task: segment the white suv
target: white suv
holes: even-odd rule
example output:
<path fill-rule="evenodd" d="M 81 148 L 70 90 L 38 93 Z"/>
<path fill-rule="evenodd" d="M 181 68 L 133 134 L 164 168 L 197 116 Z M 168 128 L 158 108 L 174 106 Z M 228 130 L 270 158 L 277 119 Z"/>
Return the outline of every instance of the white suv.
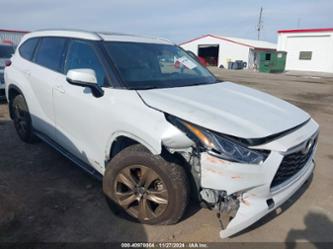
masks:
<path fill-rule="evenodd" d="M 187 205 L 190 193 L 209 208 L 214 208 L 219 212 L 222 226 L 221 237 L 227 237 L 247 227 L 289 199 L 312 174 L 314 167 L 313 157 L 316 149 L 319 126 L 306 112 L 282 100 L 261 92 L 229 82 L 220 82 L 196 60 L 175 44 L 163 39 L 120 34 L 61 30 L 31 32 L 25 36 L 11 60 L 12 64 L 5 69 L 6 94 L 9 104 L 9 110 L 19 136 L 24 141 L 30 143 L 38 138 L 46 142 L 92 174 L 103 179 L 103 189 L 108 199 L 139 222 L 151 224 L 170 224 L 179 221 Z"/>

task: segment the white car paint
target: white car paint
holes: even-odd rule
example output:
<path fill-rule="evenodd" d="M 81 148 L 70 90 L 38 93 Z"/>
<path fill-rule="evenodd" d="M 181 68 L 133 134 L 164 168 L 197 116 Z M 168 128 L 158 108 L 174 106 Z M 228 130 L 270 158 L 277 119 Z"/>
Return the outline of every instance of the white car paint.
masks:
<path fill-rule="evenodd" d="M 40 131 L 47 134 L 54 140 L 60 144 L 82 160 L 92 165 L 102 174 L 104 173 L 105 163 L 108 159 L 112 144 L 118 136 L 126 136 L 135 140 L 146 146 L 153 154 L 160 154 L 161 150 L 161 140 L 169 131 L 175 129 L 172 125 L 166 121 L 163 113 L 147 107 L 135 91 L 130 89 L 126 91 L 119 89 L 105 88 L 103 98 L 92 98 L 88 90 L 69 84 L 66 80 L 66 76 L 55 72 L 49 75 L 45 83 L 36 81 L 31 83 L 28 78 L 13 65 L 6 70 L 6 82 L 10 81 L 23 91 L 32 117 L 33 126 Z M 28 64 L 36 70 L 36 75 L 43 74 L 46 69 L 22 59 L 19 60 L 24 60 L 23 65 Z M 151 122 L 142 122 L 143 117 L 151 118 Z M 13 79 L 8 79 L 8 74 L 14 76 Z M 34 88 L 38 84 L 40 88 Z M 85 124 L 80 124 L 84 120 Z"/>
<path fill-rule="evenodd" d="M 275 134 L 296 126 L 310 118 L 308 114 L 296 107 L 280 99 L 253 89 L 228 82 L 223 82 L 215 84 L 176 88 L 156 89 L 145 91 L 138 91 L 140 95 L 149 106 L 173 115 L 195 124 L 200 124 L 208 129 L 243 138 L 260 138 Z"/>
<path fill-rule="evenodd" d="M 264 162 L 258 165 L 237 163 L 221 159 L 205 151 L 200 154 L 200 188 L 226 191 L 228 195 L 240 192 L 240 207 L 235 217 L 221 233 L 221 237 L 227 237 L 240 231 L 283 203 L 308 179 L 314 168 L 312 154 L 307 164 L 298 174 L 274 189 L 269 186 L 284 156 L 305 146 L 307 141 L 318 133 L 318 124 L 306 113 L 293 105 L 261 92 L 229 82 L 224 82 L 211 85 L 137 91 L 124 89 L 104 88 L 104 96 L 99 98 L 93 97 L 89 88 L 84 88 L 69 84 L 66 80 L 66 75 L 49 70 L 24 59 L 16 52 L 12 59 L 13 64 L 5 70 L 6 93 L 8 97 L 9 88 L 14 85 L 21 90 L 24 95 L 31 114 L 34 128 L 44 133 L 81 160 L 89 164 L 102 174 L 109 158 L 112 144 L 120 135 L 134 139 L 146 147 L 154 154 L 161 154 L 162 146 L 175 151 L 185 151 L 196 145 L 182 131 L 167 121 L 164 112 L 220 133 L 243 138 L 263 138 L 290 129 L 309 120 L 306 124 L 269 142 L 255 146 L 252 148 L 269 150 L 270 154 Z M 22 41 L 35 36 L 55 36 L 76 37 L 89 40 L 120 40 L 169 44 L 173 44 L 163 39 L 114 34 L 116 35 L 74 31 L 39 31 L 25 36 Z M 266 201 L 271 198 L 275 201 L 273 209 L 268 207 Z"/>

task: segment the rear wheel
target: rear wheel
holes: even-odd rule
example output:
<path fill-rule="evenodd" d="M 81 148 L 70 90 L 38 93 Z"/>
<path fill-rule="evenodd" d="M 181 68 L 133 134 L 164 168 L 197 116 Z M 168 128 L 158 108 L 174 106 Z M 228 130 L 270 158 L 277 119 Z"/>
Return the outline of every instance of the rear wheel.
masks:
<path fill-rule="evenodd" d="M 27 143 L 32 143 L 36 141 L 37 140 L 33 132 L 31 118 L 26 102 L 23 96 L 22 95 L 18 95 L 14 97 L 14 98 L 11 105 L 11 110 L 13 114 L 13 120 L 15 128 L 21 140 Z"/>
<path fill-rule="evenodd" d="M 188 201 L 188 187 L 187 178 L 184 169 L 180 166 L 176 164 L 167 162 L 159 156 L 154 156 L 141 145 L 134 145 L 125 149 L 115 156 L 106 169 L 103 181 L 103 189 L 106 196 L 122 210 L 126 212 L 129 216 L 142 223 L 153 224 L 169 224 L 176 223 L 182 216 Z"/>

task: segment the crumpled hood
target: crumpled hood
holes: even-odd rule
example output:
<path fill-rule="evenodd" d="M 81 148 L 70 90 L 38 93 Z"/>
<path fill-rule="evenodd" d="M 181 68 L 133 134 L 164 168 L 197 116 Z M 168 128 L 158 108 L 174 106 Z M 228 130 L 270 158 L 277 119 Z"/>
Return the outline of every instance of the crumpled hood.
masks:
<path fill-rule="evenodd" d="M 242 138 L 261 138 L 282 132 L 286 130 L 294 127 L 304 122 L 310 118 L 309 114 L 285 101 L 262 92 L 253 89 L 229 82 L 223 82 L 215 84 L 185 87 L 145 90 L 139 90 L 138 93 L 146 104 L 151 107 L 175 116 L 208 129 Z"/>

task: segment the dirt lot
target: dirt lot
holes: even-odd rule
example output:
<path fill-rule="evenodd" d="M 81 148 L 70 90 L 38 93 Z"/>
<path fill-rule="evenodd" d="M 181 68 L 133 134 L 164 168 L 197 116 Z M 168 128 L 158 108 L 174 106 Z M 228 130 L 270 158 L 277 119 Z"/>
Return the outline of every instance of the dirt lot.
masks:
<path fill-rule="evenodd" d="M 61 242 L 96 241 L 104 242 L 113 241 L 221 241 L 218 234 L 220 228 L 214 212 L 199 208 L 193 204 L 187 212 L 183 221 L 176 225 L 155 227 L 133 223 L 117 217 L 109 209 L 104 199 L 101 188 L 101 183 L 85 173 L 62 156 L 43 143 L 32 145 L 27 145 L 20 142 L 8 117 L 7 105 L 3 102 L 0 106 L 0 242 L 34 241 Z M 333 241 L 333 78 L 325 78 L 262 74 L 221 70 L 215 68 L 214 73 L 220 78 L 236 82 L 265 91 L 274 95 L 285 99 L 309 112 L 321 126 L 321 130 L 317 155 L 317 166 L 312 180 L 293 198 L 280 209 L 264 218 L 242 233 L 224 241 L 293 241 L 298 240 L 321 241 Z"/>

